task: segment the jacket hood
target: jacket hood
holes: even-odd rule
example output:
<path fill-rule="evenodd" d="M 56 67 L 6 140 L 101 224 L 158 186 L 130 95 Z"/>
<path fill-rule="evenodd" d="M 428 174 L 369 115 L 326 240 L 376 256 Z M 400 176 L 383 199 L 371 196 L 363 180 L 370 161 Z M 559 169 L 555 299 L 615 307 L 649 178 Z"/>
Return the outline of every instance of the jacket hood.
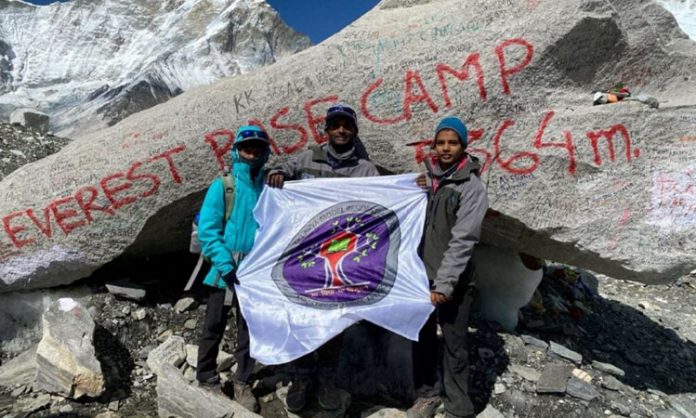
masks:
<path fill-rule="evenodd" d="M 476 157 L 469 154 L 465 154 L 465 158 L 459 163 L 452 175 L 447 178 L 448 181 L 459 182 L 469 180 L 471 173 L 479 175 L 481 168 L 480 160 Z M 437 177 L 445 173 L 439 166 L 437 157 L 434 156 L 429 159 L 423 160 L 427 170 L 431 175 Z"/>

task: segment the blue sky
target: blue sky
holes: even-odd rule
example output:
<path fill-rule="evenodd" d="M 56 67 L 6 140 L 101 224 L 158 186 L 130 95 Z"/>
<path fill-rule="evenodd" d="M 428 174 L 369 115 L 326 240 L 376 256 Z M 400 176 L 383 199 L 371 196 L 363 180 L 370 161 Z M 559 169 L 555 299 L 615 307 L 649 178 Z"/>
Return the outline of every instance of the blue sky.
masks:
<path fill-rule="evenodd" d="M 284 21 L 294 29 L 309 36 L 313 44 L 317 44 L 357 19 L 376 5 L 380 0 L 358 0 L 340 1 L 318 0 L 267 0 L 267 2 L 279 12 Z M 24 0 L 36 4 L 50 4 L 57 0 Z"/>

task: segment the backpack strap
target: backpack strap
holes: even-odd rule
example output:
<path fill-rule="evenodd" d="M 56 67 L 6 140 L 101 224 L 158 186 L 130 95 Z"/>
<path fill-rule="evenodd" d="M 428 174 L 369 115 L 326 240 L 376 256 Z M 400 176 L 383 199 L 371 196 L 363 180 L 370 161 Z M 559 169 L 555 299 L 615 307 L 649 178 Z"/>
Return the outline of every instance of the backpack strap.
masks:
<path fill-rule="evenodd" d="M 230 218 L 233 210 L 234 204 L 235 189 L 234 186 L 234 178 L 229 168 L 230 167 L 225 167 L 221 179 L 223 183 L 224 195 L 224 199 L 225 211 L 223 221 L 223 232 L 224 232 L 227 222 Z M 221 278 L 218 272 L 214 283 L 216 286 Z"/>
<path fill-rule="evenodd" d="M 235 189 L 234 186 L 234 178 L 232 174 L 229 170 L 225 170 L 225 171 L 221 177 L 223 183 L 224 191 L 224 196 L 225 212 L 223 226 L 223 231 L 225 227 L 227 222 L 231 216 L 234 204 Z"/>
<path fill-rule="evenodd" d="M 184 292 L 189 291 L 192 287 L 203 265 L 204 259 L 205 261 L 205 257 L 201 254 L 198 259 L 197 263 L 184 289 Z"/>
<path fill-rule="evenodd" d="M 223 222 L 223 231 L 231 215 L 233 209 L 235 192 L 234 187 L 234 178 L 228 166 L 226 167 L 221 178 L 223 183 L 225 212 Z M 201 254 L 197 263 L 185 287 L 184 291 L 188 291 L 190 290 L 202 267 L 205 258 L 201 252 Z M 220 277 L 216 277 L 215 283 L 216 285 Z"/>

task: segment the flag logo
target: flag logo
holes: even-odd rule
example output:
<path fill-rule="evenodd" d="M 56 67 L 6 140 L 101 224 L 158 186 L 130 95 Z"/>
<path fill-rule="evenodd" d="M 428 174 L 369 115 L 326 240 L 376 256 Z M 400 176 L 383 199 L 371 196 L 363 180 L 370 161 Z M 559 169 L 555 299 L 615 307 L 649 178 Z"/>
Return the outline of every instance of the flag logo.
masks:
<path fill-rule="evenodd" d="M 401 239 L 398 218 L 394 212 L 378 204 L 362 201 L 349 201 L 331 206 L 310 219 L 293 238 L 273 268 L 272 275 L 275 284 L 291 302 L 320 309 L 334 309 L 339 307 L 374 304 L 384 298 L 393 287 L 397 272 L 398 254 Z"/>

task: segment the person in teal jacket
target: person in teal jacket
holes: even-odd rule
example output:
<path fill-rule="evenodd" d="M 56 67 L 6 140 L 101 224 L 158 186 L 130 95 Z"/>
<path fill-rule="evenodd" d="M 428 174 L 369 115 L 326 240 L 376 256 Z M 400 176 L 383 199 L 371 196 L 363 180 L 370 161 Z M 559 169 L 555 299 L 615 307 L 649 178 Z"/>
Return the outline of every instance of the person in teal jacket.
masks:
<path fill-rule="evenodd" d="M 198 235 L 203 255 L 210 260 L 212 265 L 203 283 L 212 287 L 199 344 L 197 379 L 202 386 L 220 390 L 220 383 L 216 361 L 231 305 L 236 304 L 237 343 L 234 352 L 238 367 L 233 380 L 235 400 L 251 411 L 258 411 L 258 404 L 251 390 L 250 379 L 256 362 L 250 357 L 248 327 L 238 308 L 237 298 L 233 296 L 237 265 L 252 248 L 258 226 L 253 217 L 253 210 L 264 186 L 265 173 L 263 168 L 270 154 L 268 134 L 256 126 L 243 126 L 238 129 L 231 152 L 232 171 L 234 182 L 234 202 L 231 214 L 225 224 L 225 186 L 222 178 L 218 178 L 210 185 L 201 208 L 198 226 Z"/>

